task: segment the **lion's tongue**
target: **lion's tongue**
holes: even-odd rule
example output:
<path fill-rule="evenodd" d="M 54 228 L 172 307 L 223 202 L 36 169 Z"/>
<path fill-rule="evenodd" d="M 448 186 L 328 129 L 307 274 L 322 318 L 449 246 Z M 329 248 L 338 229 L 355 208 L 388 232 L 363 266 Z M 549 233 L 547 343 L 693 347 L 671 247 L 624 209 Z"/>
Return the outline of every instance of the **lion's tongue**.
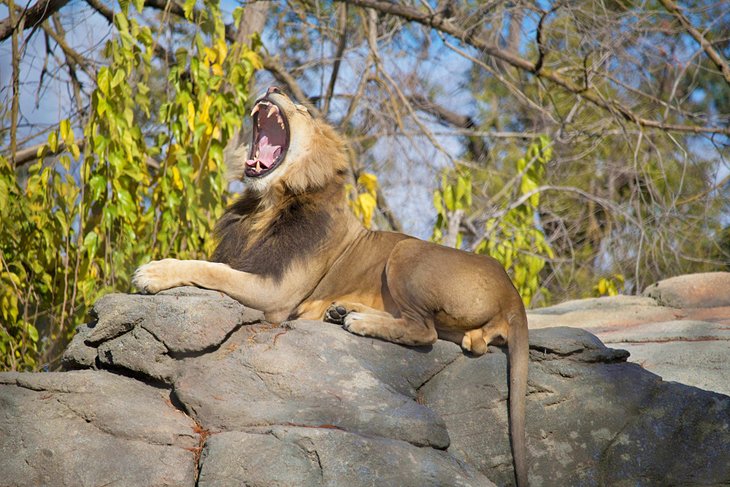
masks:
<path fill-rule="evenodd" d="M 281 146 L 270 144 L 268 137 L 265 135 L 259 139 L 258 148 L 258 157 L 246 161 L 247 166 L 251 167 L 255 167 L 258 161 L 264 169 L 269 169 L 281 152 Z"/>

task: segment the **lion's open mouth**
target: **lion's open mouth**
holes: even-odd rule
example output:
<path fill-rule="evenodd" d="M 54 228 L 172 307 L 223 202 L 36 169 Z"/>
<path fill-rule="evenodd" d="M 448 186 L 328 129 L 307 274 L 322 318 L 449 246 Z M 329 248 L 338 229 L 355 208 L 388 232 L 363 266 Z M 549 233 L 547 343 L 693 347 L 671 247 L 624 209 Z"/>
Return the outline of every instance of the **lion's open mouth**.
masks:
<path fill-rule="evenodd" d="M 270 172 L 285 158 L 289 143 L 289 131 L 288 122 L 282 110 L 269 99 L 265 98 L 255 104 L 252 111 L 253 123 L 253 141 L 248 159 L 246 163 L 245 173 L 246 177 L 260 177 Z"/>

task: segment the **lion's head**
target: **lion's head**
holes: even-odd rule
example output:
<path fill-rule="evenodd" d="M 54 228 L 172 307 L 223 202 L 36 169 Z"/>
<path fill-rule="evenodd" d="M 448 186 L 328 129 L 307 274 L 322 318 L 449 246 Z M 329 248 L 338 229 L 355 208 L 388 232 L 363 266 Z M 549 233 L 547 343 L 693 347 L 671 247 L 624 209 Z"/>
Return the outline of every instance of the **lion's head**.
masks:
<path fill-rule="evenodd" d="M 253 124 L 252 142 L 242 168 L 244 178 L 252 189 L 260 192 L 281 185 L 295 193 L 300 193 L 306 190 L 320 188 L 346 169 L 347 161 L 343 140 L 328 124 L 312 117 L 305 107 L 295 103 L 277 88 L 271 87 L 264 96 L 257 100 L 251 112 Z M 243 154 L 238 154 L 239 158 L 243 160 Z"/>

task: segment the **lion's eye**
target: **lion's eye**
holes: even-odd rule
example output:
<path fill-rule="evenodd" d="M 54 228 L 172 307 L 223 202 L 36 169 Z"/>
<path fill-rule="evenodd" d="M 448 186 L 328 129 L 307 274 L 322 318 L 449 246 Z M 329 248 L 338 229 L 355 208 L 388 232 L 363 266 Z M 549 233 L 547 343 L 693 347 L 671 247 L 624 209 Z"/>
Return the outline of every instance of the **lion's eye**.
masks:
<path fill-rule="evenodd" d="M 309 114 L 308 110 L 305 106 L 300 104 L 296 104 L 295 106 L 297 110 L 303 113 L 308 114 Z"/>

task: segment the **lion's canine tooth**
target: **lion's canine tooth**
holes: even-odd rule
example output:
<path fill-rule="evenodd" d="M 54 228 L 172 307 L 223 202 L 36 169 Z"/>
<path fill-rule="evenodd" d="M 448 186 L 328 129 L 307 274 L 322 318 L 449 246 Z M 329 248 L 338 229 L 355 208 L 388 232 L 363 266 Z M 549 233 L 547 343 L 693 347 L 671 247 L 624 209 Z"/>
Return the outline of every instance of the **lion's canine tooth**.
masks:
<path fill-rule="evenodd" d="M 272 105 L 269 110 L 268 115 L 267 113 L 267 118 L 269 118 L 278 111 L 277 107 L 274 105 Z"/>
<path fill-rule="evenodd" d="M 262 169 L 261 168 L 260 161 L 257 161 L 256 166 L 256 170 L 257 172 L 261 172 Z"/>

